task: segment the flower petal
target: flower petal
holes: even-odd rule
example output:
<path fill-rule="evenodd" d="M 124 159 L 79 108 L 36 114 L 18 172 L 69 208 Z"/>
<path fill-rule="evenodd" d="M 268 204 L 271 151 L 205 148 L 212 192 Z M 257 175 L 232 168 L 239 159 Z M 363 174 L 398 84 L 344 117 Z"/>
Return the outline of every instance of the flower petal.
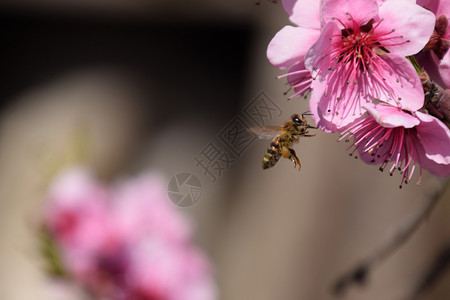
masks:
<path fill-rule="evenodd" d="M 440 62 L 438 69 L 443 82 L 446 86 L 448 89 L 450 86 L 450 49 L 444 56 Z"/>
<path fill-rule="evenodd" d="M 288 12 L 291 21 L 301 27 L 317 29 L 321 29 L 320 14 L 320 0 L 304 0 L 300 1 L 296 0 L 283 0 L 283 5 L 284 9 Z"/>
<path fill-rule="evenodd" d="M 376 0 L 355 0 L 351 1 L 345 0 L 323 0 L 322 9 L 322 18 L 324 23 L 327 23 L 335 18 L 339 20 L 345 24 L 348 24 L 355 21 L 362 25 L 368 23 L 371 19 L 378 20 L 378 5 Z"/>
<path fill-rule="evenodd" d="M 429 10 L 435 14 L 437 16 L 441 15 L 442 14 L 447 15 L 445 16 L 450 17 L 450 0 L 438 0 L 440 1 L 432 0 L 417 0 L 417 4 Z"/>
<path fill-rule="evenodd" d="M 322 29 L 320 34 L 313 45 L 309 49 L 306 55 L 305 60 L 305 64 L 306 68 L 310 70 L 314 77 L 318 71 L 314 69 L 317 64 L 318 66 L 321 59 L 322 59 L 322 55 L 329 49 L 332 42 L 330 37 L 334 36 L 340 33 L 340 29 L 336 22 L 328 22 Z"/>
<path fill-rule="evenodd" d="M 285 26 L 274 37 L 270 43 L 267 50 L 267 56 L 271 64 L 281 69 L 286 69 L 297 63 L 298 61 L 303 60 L 305 55 L 310 47 L 312 46 L 319 36 L 320 30 L 299 27 Z"/>
<path fill-rule="evenodd" d="M 323 108 L 323 103 L 319 106 L 321 98 L 320 95 L 322 95 L 324 91 L 325 87 L 324 85 L 317 85 L 317 87 L 313 88 L 310 99 L 309 104 L 309 110 L 312 114 L 312 118 L 316 124 L 316 127 L 323 131 L 327 133 L 337 132 L 341 131 L 334 123 L 329 121 L 330 117 L 329 117 L 325 106 L 325 111 Z M 327 117 L 324 116 L 327 115 Z M 313 84 L 314 86 L 314 81 Z"/>
<path fill-rule="evenodd" d="M 442 172 L 449 174 L 450 172 L 450 131 L 441 121 L 434 117 L 420 112 L 416 112 L 416 117 L 422 122 L 417 127 L 418 136 L 425 149 L 425 154 L 427 158 L 432 160 L 437 163 L 442 165 Z"/>
<path fill-rule="evenodd" d="M 424 51 L 414 56 L 416 59 L 418 61 L 419 65 L 423 67 L 433 81 L 440 85 L 440 86 L 445 87 L 444 81 L 443 80 L 439 71 L 439 66 L 440 62 L 439 58 L 435 55 L 433 51 Z"/>
<path fill-rule="evenodd" d="M 369 104 L 363 106 L 374 119 L 382 126 L 388 128 L 393 128 L 401 126 L 405 128 L 411 128 L 419 124 L 420 122 L 417 118 L 401 110 L 400 108 L 388 105 L 378 104 Z"/>
<path fill-rule="evenodd" d="M 423 106 L 424 98 L 424 94 L 420 78 L 412 65 L 406 58 L 394 53 L 391 53 L 380 56 L 384 61 L 388 69 L 383 71 L 381 74 L 386 82 L 386 86 L 391 87 L 393 91 L 386 89 L 380 89 L 380 93 L 374 93 L 373 96 L 385 102 L 396 103 L 403 109 L 411 111 L 415 111 L 419 109 Z"/>
<path fill-rule="evenodd" d="M 315 122 L 317 127 L 321 130 L 328 133 L 341 132 L 358 120 L 364 117 L 363 111 L 359 114 L 351 114 L 345 118 L 341 117 L 339 111 L 331 111 L 329 108 L 329 97 L 325 96 L 325 90 L 327 86 L 326 81 L 314 80 L 311 86 L 312 90 L 310 100 L 310 104 L 309 109 L 313 115 L 312 116 Z"/>
<path fill-rule="evenodd" d="M 386 34 L 389 39 L 383 43 L 383 47 L 392 52 L 405 56 L 413 55 L 419 52 L 425 46 L 434 30 L 435 20 L 435 15 L 431 12 L 418 5 L 406 0 L 389 0 L 381 5 L 379 13 L 381 20 L 374 30 L 377 34 Z M 394 38 L 390 37 L 397 36 Z"/>

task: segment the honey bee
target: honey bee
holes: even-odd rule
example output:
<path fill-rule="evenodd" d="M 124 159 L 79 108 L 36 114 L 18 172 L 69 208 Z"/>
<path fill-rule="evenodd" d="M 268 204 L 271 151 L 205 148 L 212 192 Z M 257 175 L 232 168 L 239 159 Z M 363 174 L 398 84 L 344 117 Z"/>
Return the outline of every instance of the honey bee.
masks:
<path fill-rule="evenodd" d="M 301 163 L 294 149 L 290 148 L 293 144 L 298 142 L 300 136 L 305 137 L 312 137 L 316 135 L 308 134 L 308 129 L 311 128 L 316 129 L 316 127 L 309 125 L 305 118 L 305 115 L 311 115 L 307 112 L 300 115 L 296 114 L 292 115 L 291 119 L 287 121 L 281 126 L 271 126 L 251 128 L 251 130 L 259 136 L 259 138 L 273 138 L 263 159 L 263 163 L 262 166 L 264 170 L 273 167 L 277 163 L 281 156 L 290 160 L 294 163 L 294 168 L 299 167 L 299 171 L 301 168 Z"/>

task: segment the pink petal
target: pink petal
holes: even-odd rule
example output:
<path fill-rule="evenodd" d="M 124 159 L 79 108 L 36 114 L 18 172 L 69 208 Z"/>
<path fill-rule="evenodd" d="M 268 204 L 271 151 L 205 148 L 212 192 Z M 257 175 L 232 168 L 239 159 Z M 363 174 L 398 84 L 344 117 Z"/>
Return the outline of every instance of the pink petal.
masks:
<path fill-rule="evenodd" d="M 295 5 L 298 1 L 299 0 L 282 0 L 282 5 L 284 9 L 288 14 L 290 17 L 293 13 L 293 9 Z"/>
<path fill-rule="evenodd" d="M 433 81 L 445 88 L 444 80 L 443 80 L 439 71 L 439 67 L 440 61 L 433 51 L 425 51 L 420 53 L 415 56 L 420 66 L 423 67 Z"/>
<path fill-rule="evenodd" d="M 423 106 L 424 98 L 424 93 L 420 79 L 412 64 L 405 58 L 399 55 L 391 53 L 380 56 L 391 70 L 386 70 L 382 75 L 385 79 L 386 84 L 393 88 L 395 92 L 380 88 L 380 93 L 374 93 L 374 97 L 383 101 L 391 103 L 393 105 L 398 102 L 399 107 L 406 110 L 415 111 L 419 109 Z"/>
<path fill-rule="evenodd" d="M 322 9 L 322 18 L 324 23 L 328 23 L 334 18 L 338 19 L 345 24 L 349 24 L 354 21 L 358 22 L 359 24 L 364 25 L 372 19 L 376 21 L 378 20 L 378 5 L 376 0 L 355 0 L 351 1 L 345 0 L 323 0 Z M 350 16 L 353 20 L 348 20 Z M 349 13 L 350 15 L 346 14 Z"/>
<path fill-rule="evenodd" d="M 340 131 L 335 124 L 329 121 L 329 117 L 325 118 L 325 114 L 329 114 L 326 109 L 324 111 L 323 107 L 319 106 L 319 103 L 321 99 L 320 95 L 322 95 L 325 88 L 325 85 L 318 85 L 314 90 L 313 88 L 311 95 L 309 105 L 309 110 L 312 114 L 312 118 L 316 124 L 315 126 L 321 130 L 327 133 L 338 132 Z M 314 86 L 314 81 L 313 84 Z"/>
<path fill-rule="evenodd" d="M 389 0 L 381 5 L 379 13 L 381 19 L 375 30 L 378 34 L 383 33 L 388 34 L 387 37 L 397 37 L 384 42 L 383 46 L 390 51 L 405 56 L 413 55 L 419 52 L 425 46 L 434 30 L 435 20 L 435 15 L 431 12 L 418 5 L 406 0 Z"/>
<path fill-rule="evenodd" d="M 317 70 L 314 70 L 314 65 L 318 65 L 319 61 L 322 57 L 323 53 L 325 53 L 329 49 L 331 42 L 330 37 L 340 33 L 340 29 L 336 22 L 329 22 L 323 27 L 319 37 L 318 37 L 313 45 L 309 49 L 305 57 L 305 64 L 306 68 L 310 70 L 314 77 L 317 73 Z"/>
<path fill-rule="evenodd" d="M 380 6 L 385 2 L 390 0 L 377 0 L 379 6 Z M 410 2 L 410 3 L 414 3 L 415 5 L 416 1 L 417 0 L 404 0 Z"/>
<path fill-rule="evenodd" d="M 450 0 L 438 0 L 440 1 L 434 0 L 417 0 L 417 4 L 429 10 L 435 14 L 437 16 L 443 14 L 449 17 L 450 15 Z"/>
<path fill-rule="evenodd" d="M 311 45 L 316 41 L 320 34 L 319 30 L 299 27 L 285 26 L 274 37 L 270 43 L 267 50 L 267 56 L 271 64 L 281 69 L 287 69 L 299 61 L 304 59 L 304 57 Z"/>
<path fill-rule="evenodd" d="M 439 5 L 439 1 L 433 0 L 417 0 L 417 4 L 431 11 L 431 12 L 436 13 Z"/>
<path fill-rule="evenodd" d="M 328 110 L 328 104 L 329 98 L 322 96 L 324 95 L 324 91 L 327 85 L 325 81 L 321 81 L 319 79 L 312 82 L 312 91 L 310 99 L 310 104 L 309 109 L 312 113 L 312 117 L 316 124 L 316 127 L 323 131 L 328 133 L 341 132 L 358 120 L 364 117 L 364 114 L 356 115 L 351 115 L 345 118 L 341 118 L 340 114 L 335 114 L 329 111 Z"/>
<path fill-rule="evenodd" d="M 417 129 L 418 135 L 425 150 L 425 154 L 427 158 L 441 165 L 442 170 L 442 174 L 450 174 L 450 130 L 440 121 L 435 117 L 420 112 L 416 112 L 416 116 L 421 122 Z"/>
<path fill-rule="evenodd" d="M 417 118 L 401 110 L 400 108 L 388 105 L 378 104 L 371 104 L 363 106 L 374 119 L 382 126 L 388 128 L 393 128 L 401 126 L 405 128 L 411 128 L 419 124 L 420 122 Z"/>
<path fill-rule="evenodd" d="M 422 168 L 427 170 L 431 173 L 435 175 L 443 177 L 447 177 L 450 176 L 450 169 L 449 165 L 441 164 L 437 163 L 434 161 L 425 156 L 423 152 L 419 152 L 420 157 L 420 161 Z M 418 151 L 420 151 L 419 149 L 423 148 L 423 146 L 419 144 Z"/>
<path fill-rule="evenodd" d="M 305 0 L 299 1 L 285 0 L 282 2 L 283 6 L 288 13 L 292 22 L 302 27 L 316 29 L 321 29 L 320 14 L 320 0 Z"/>
<path fill-rule="evenodd" d="M 442 60 L 440 62 L 438 69 L 443 82 L 446 86 L 448 89 L 450 86 L 450 49 L 444 56 Z"/>

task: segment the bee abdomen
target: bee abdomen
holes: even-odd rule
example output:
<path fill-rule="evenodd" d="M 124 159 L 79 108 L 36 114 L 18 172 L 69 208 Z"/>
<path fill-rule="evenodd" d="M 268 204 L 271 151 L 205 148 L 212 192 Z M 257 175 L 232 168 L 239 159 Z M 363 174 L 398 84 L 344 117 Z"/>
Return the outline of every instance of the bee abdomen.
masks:
<path fill-rule="evenodd" d="M 267 169 L 273 167 L 277 162 L 280 159 L 281 155 L 279 140 L 278 138 L 275 138 L 271 143 L 267 150 L 267 151 L 263 159 L 263 169 Z"/>

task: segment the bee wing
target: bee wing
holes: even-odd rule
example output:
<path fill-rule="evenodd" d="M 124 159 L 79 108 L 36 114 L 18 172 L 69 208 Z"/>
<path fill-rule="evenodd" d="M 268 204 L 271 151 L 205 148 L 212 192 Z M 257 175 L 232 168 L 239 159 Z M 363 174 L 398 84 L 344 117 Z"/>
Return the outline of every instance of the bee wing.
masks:
<path fill-rule="evenodd" d="M 257 135 L 259 139 L 272 139 L 276 136 L 280 134 L 281 130 L 281 127 L 279 126 L 264 126 L 262 127 L 253 127 L 249 128 L 249 132 L 250 131 Z"/>

